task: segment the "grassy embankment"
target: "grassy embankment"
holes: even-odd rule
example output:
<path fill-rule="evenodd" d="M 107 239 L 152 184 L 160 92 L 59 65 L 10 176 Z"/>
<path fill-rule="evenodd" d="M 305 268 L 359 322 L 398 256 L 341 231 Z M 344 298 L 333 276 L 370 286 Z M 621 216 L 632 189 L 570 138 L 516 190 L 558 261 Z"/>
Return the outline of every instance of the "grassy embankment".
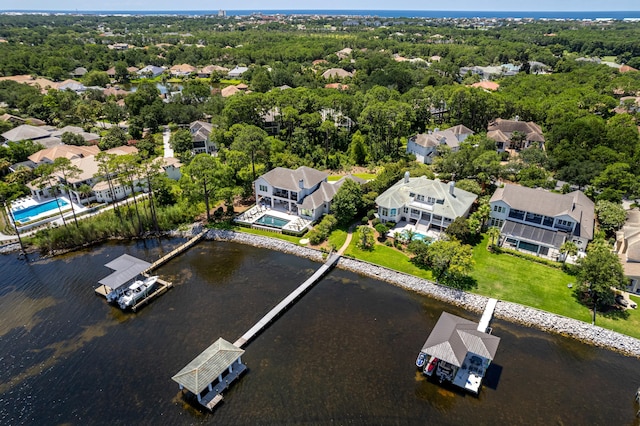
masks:
<path fill-rule="evenodd" d="M 575 278 L 559 269 L 550 267 L 525 259 L 515 257 L 505 253 L 499 254 L 492 253 L 487 250 L 487 237 L 474 248 L 474 269 L 471 275 L 477 282 L 477 287 L 472 290 L 473 293 L 513 302 L 587 322 L 591 322 L 592 314 L 588 308 L 580 304 L 573 296 L 573 291 L 566 285 L 575 282 Z M 430 271 L 419 268 L 410 262 L 407 255 L 392 248 L 377 243 L 373 251 L 364 251 L 357 248 L 355 238 L 345 254 L 389 268 L 428 279 L 432 279 Z M 624 312 L 629 315 L 626 319 L 618 315 L 597 315 L 596 324 L 603 327 L 640 339 L 640 311 L 629 309 Z M 637 303 L 639 298 L 632 297 Z"/>

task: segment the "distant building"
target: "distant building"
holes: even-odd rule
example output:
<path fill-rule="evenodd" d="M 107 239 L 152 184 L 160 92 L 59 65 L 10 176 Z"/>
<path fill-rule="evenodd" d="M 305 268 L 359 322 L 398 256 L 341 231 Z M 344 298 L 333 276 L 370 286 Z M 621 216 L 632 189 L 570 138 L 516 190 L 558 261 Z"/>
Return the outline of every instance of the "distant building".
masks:
<path fill-rule="evenodd" d="M 238 78 L 248 71 L 248 67 L 243 67 L 237 66 L 233 69 L 227 74 L 228 78 Z"/>
<path fill-rule="evenodd" d="M 191 134 L 193 142 L 193 148 L 192 152 L 195 154 L 202 153 L 206 153 L 211 154 L 216 152 L 217 150 L 215 143 L 210 138 L 213 126 L 210 122 L 200 121 L 195 121 L 190 124 L 189 130 Z"/>
<path fill-rule="evenodd" d="M 423 134 L 419 134 L 409 137 L 407 145 L 407 153 L 415 155 L 417 161 L 426 164 L 431 164 L 437 153 L 438 146 L 447 145 L 453 152 L 457 151 L 461 142 L 474 133 L 473 131 L 462 125 L 459 125 L 449 129 L 443 130 L 436 129 Z"/>
<path fill-rule="evenodd" d="M 506 120 L 499 118 L 489 123 L 487 131 L 487 137 L 495 141 L 498 152 L 503 152 L 508 149 L 520 150 L 532 147 L 543 148 L 545 141 L 541 127 L 533 122 L 528 122 L 520 121 L 517 116 L 515 120 Z"/>

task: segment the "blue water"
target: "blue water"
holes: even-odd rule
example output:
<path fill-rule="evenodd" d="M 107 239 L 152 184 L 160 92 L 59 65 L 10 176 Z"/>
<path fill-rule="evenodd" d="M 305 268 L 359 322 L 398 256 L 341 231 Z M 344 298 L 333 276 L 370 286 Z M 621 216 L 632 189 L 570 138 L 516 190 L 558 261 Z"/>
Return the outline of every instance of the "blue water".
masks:
<path fill-rule="evenodd" d="M 593 20 L 601 18 L 606 18 L 618 20 L 629 19 L 640 19 L 640 10 L 632 11 L 474 11 L 410 10 L 348 10 L 330 9 L 326 10 L 312 9 L 280 9 L 276 10 L 226 10 L 227 16 L 245 16 L 257 13 L 272 15 L 276 14 L 283 15 L 321 15 L 344 16 L 372 16 L 384 18 L 520 18 L 545 19 Z M 154 11 L 150 10 L 142 11 L 138 10 L 100 11 L 40 10 L 17 10 L 4 10 L 0 12 L 25 13 L 58 13 L 94 15 L 169 15 L 192 16 L 217 15 L 218 10 L 158 10 Z"/>
<path fill-rule="evenodd" d="M 58 205 L 54 199 L 45 203 L 40 204 L 28 207 L 18 210 L 12 210 L 13 215 L 15 220 L 22 223 L 27 222 L 33 218 L 43 213 L 48 212 L 52 210 L 58 209 Z M 60 208 L 69 204 L 64 200 L 58 200 Z"/>

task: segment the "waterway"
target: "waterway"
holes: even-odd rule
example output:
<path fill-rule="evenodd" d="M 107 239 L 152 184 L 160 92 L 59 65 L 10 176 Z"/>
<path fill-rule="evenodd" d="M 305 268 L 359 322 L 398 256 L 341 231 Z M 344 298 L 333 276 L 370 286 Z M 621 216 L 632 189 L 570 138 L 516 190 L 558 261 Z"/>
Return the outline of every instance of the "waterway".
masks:
<path fill-rule="evenodd" d="M 562 337 L 495 320 L 492 331 L 502 340 L 486 384 L 477 397 L 428 381 L 415 370 L 414 359 L 443 310 L 477 321 L 480 316 L 357 274 L 337 269 L 331 272 L 294 306 L 247 346 L 243 360 L 250 369 L 225 395 L 225 402 L 211 415 L 185 404 L 171 376 L 219 337 L 234 341 L 320 265 L 311 261 L 276 252 L 231 243 L 203 242 L 159 269 L 158 273 L 176 287 L 135 314 L 124 314 L 92 292 L 97 281 L 111 272 L 102 265 L 125 252 L 151 262 L 178 245 L 180 239 L 104 245 L 54 259 L 26 263 L 9 254 L 0 259 L 0 424 L 239 424 L 501 424 L 636 424 L 634 394 L 640 383 L 640 361 Z"/>

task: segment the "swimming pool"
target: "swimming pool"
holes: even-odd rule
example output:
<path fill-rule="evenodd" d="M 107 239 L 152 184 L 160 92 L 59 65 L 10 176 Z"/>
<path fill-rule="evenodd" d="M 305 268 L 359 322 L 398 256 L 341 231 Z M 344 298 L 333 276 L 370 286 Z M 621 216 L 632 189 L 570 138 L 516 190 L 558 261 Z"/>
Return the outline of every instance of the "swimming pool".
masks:
<path fill-rule="evenodd" d="M 420 233 L 414 231 L 413 235 L 412 240 L 418 240 L 423 241 L 426 243 L 430 243 L 434 240 L 432 238 Z M 408 239 L 408 234 L 407 230 L 403 230 L 405 231 L 402 231 L 401 235 L 404 239 Z"/>
<path fill-rule="evenodd" d="M 15 221 L 23 223 L 31 220 L 37 216 L 48 212 L 54 210 L 58 210 L 58 204 L 56 204 L 56 200 L 50 200 L 50 201 L 36 205 L 17 210 L 12 210 Z M 59 206 L 63 207 L 69 204 L 63 199 L 58 199 Z"/>
<path fill-rule="evenodd" d="M 277 228 L 282 228 L 290 222 L 290 220 L 284 219 L 269 215 L 265 214 L 256 220 L 254 223 Z"/>

